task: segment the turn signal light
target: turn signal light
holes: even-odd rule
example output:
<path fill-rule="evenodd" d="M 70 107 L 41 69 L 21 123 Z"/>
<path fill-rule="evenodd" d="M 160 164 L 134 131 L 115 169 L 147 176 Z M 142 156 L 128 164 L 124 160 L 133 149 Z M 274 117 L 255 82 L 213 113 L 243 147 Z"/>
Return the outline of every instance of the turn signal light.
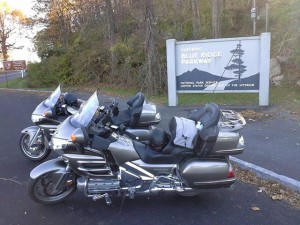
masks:
<path fill-rule="evenodd" d="M 74 142 L 76 139 L 76 137 L 73 133 L 71 136 L 71 140 Z"/>

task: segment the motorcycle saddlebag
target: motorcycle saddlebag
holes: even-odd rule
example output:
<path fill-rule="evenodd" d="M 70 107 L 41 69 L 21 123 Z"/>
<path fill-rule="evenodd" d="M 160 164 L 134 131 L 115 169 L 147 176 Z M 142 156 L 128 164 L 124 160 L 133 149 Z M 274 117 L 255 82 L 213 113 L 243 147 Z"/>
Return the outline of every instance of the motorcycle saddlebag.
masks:
<path fill-rule="evenodd" d="M 229 162 L 226 158 L 212 159 L 207 158 L 205 159 L 194 158 L 185 161 L 179 164 L 179 172 L 180 176 L 186 185 L 191 188 L 215 188 L 230 187 L 234 182 L 237 178 L 230 176 L 228 179 L 228 175 L 232 168 Z"/>

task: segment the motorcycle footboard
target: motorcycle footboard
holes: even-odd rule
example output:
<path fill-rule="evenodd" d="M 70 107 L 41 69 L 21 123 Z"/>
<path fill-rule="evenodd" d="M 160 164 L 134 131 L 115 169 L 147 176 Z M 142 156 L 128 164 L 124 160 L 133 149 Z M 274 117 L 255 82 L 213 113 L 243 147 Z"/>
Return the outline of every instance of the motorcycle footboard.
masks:
<path fill-rule="evenodd" d="M 207 189 L 212 188 L 219 188 L 230 187 L 234 183 L 236 179 L 232 170 L 232 167 L 227 158 L 205 159 L 201 159 L 195 158 L 186 161 L 179 165 L 179 172 L 180 176 L 186 185 L 191 188 Z"/>

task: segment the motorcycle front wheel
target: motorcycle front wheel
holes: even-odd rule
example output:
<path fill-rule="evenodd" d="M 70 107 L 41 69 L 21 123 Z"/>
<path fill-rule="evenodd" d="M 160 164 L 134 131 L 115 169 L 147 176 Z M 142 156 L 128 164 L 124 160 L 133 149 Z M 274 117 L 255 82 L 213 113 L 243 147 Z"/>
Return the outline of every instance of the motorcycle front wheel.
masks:
<path fill-rule="evenodd" d="M 19 146 L 22 153 L 26 158 L 32 161 L 40 161 L 48 157 L 51 152 L 51 149 L 47 148 L 46 147 L 43 143 L 36 143 L 31 146 L 29 146 L 30 140 L 30 135 L 27 133 L 23 133 L 20 138 L 19 142 Z"/>
<path fill-rule="evenodd" d="M 70 173 L 68 178 L 62 187 L 58 189 L 55 188 L 57 181 L 61 178 L 54 172 L 48 172 L 39 177 L 35 179 L 30 178 L 28 182 L 28 186 L 27 187 L 28 193 L 31 199 L 40 204 L 49 205 L 58 203 L 63 201 L 71 196 L 76 190 L 76 180 L 75 175 L 74 173 Z"/>

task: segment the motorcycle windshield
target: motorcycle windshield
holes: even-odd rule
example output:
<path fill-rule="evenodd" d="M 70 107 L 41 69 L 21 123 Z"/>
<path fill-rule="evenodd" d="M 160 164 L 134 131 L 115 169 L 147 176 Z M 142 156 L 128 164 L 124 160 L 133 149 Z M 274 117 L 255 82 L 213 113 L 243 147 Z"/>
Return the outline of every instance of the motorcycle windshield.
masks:
<path fill-rule="evenodd" d="M 61 95 L 61 91 L 60 84 L 53 93 L 52 91 L 52 94 L 44 101 L 44 105 L 50 108 L 53 108 L 57 102 L 59 98 Z"/>
<path fill-rule="evenodd" d="M 70 119 L 71 124 L 75 127 L 77 128 L 82 127 L 87 127 L 90 122 L 95 114 L 98 108 L 99 104 L 98 96 L 96 91 L 88 100 L 88 101 L 84 103 L 83 107 L 81 107 L 79 111 Z"/>

